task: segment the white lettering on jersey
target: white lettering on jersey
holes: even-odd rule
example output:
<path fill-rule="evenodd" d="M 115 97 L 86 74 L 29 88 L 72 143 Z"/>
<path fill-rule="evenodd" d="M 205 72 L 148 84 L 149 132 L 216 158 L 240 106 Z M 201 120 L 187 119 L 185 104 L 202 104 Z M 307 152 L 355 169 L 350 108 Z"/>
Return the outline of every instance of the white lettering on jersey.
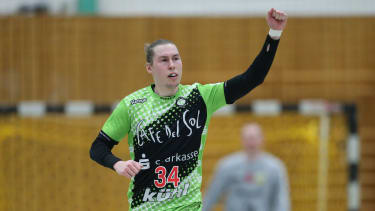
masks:
<path fill-rule="evenodd" d="M 184 154 L 180 154 L 176 153 L 177 154 L 168 157 L 163 160 L 156 160 L 155 163 L 156 165 L 160 165 L 162 163 L 178 162 L 183 161 L 187 161 L 192 159 L 197 158 L 199 153 L 198 150 L 196 150 L 189 153 Z"/>
<path fill-rule="evenodd" d="M 187 182 L 184 186 L 184 187 L 172 189 L 163 189 L 159 191 L 161 192 L 151 192 L 151 189 L 149 188 L 146 189 L 142 200 L 145 202 L 166 201 L 164 200 L 175 198 L 179 198 L 182 196 L 183 196 L 187 195 L 189 188 L 190 184 L 188 183 Z M 156 199 L 155 197 L 156 195 Z"/>
<path fill-rule="evenodd" d="M 185 125 L 189 130 L 190 131 L 188 135 L 186 136 L 191 136 L 192 132 L 191 126 L 192 127 L 196 127 L 198 129 L 202 126 L 199 126 L 198 121 L 199 123 L 199 118 L 200 110 L 198 110 L 196 118 L 190 118 L 187 122 L 186 119 L 186 115 L 188 111 L 189 113 L 189 110 L 186 110 L 183 114 L 183 121 Z"/>
<path fill-rule="evenodd" d="M 148 141 L 149 139 L 146 133 L 143 129 L 142 124 L 144 121 L 142 120 L 138 122 L 137 127 L 137 135 L 138 145 L 141 146 L 145 143 L 142 140 L 144 136 Z"/>
<path fill-rule="evenodd" d="M 164 132 L 168 139 L 169 138 L 178 138 L 181 136 L 180 131 L 180 127 L 184 127 L 185 126 L 189 131 L 189 133 L 185 135 L 187 136 L 191 136 L 193 132 L 193 129 L 198 129 L 202 127 L 199 123 L 200 114 L 200 110 L 198 110 L 196 116 L 191 115 L 187 115 L 189 114 L 189 110 L 185 110 L 187 111 L 184 111 L 182 120 L 183 124 L 181 126 L 180 121 L 181 120 L 178 120 L 174 123 L 176 127 L 172 127 L 174 130 L 171 129 L 170 125 L 164 125 Z M 137 124 L 136 129 L 136 133 L 138 144 L 139 146 L 143 146 L 143 145 L 146 140 L 155 143 L 163 143 L 163 139 L 162 141 L 159 133 L 163 131 L 155 131 L 153 127 L 150 127 L 147 129 L 144 128 L 144 121 L 142 118 Z M 186 116 L 194 116 L 190 118 Z"/>
<path fill-rule="evenodd" d="M 179 130 L 179 120 L 177 120 L 176 125 L 176 131 L 172 131 L 168 125 L 165 125 L 165 130 L 166 134 L 168 137 L 169 138 L 173 137 L 172 138 L 180 137 Z"/>

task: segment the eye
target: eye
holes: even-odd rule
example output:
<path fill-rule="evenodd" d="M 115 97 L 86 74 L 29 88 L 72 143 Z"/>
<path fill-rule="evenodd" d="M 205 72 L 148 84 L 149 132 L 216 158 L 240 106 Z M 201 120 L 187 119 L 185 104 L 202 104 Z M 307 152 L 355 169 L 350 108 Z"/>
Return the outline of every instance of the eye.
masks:
<path fill-rule="evenodd" d="M 180 57 L 174 57 L 174 59 L 175 61 L 180 60 Z"/>

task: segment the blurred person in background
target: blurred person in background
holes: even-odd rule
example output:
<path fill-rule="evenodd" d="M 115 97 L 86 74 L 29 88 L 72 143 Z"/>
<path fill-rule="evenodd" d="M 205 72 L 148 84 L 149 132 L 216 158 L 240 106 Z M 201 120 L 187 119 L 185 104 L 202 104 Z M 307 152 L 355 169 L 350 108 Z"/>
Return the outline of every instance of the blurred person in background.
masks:
<path fill-rule="evenodd" d="M 244 124 L 241 134 L 243 150 L 227 156 L 220 160 L 212 181 L 205 194 L 203 201 L 203 211 L 210 211 L 221 197 L 225 196 L 224 206 L 227 211 L 290 211 L 289 188 L 287 174 L 285 167 L 282 161 L 269 153 L 263 151 L 264 136 L 261 127 L 255 123 Z"/>
<path fill-rule="evenodd" d="M 201 196 L 202 170 L 201 161 L 207 134 L 207 127 L 213 112 L 226 104 L 231 104 L 249 92 L 264 81 L 273 61 L 282 31 L 286 27 L 287 17 L 286 13 L 273 9 L 268 11 L 266 19 L 270 29 L 262 49 L 248 69 L 241 74 L 224 82 L 203 85 L 198 83 L 191 85 L 181 85 L 182 69 L 182 60 L 175 44 L 167 40 L 158 40 L 145 47 L 146 57 L 146 71 L 153 76 L 154 83 L 127 96 L 120 102 L 104 124 L 99 134 L 92 144 L 90 151 L 90 157 L 100 164 L 114 170 L 120 175 L 131 179 L 128 191 L 128 195 L 130 210 L 202 210 Z M 130 154 L 130 159 L 124 161 L 111 153 L 112 148 L 120 142 L 127 134 Z"/>

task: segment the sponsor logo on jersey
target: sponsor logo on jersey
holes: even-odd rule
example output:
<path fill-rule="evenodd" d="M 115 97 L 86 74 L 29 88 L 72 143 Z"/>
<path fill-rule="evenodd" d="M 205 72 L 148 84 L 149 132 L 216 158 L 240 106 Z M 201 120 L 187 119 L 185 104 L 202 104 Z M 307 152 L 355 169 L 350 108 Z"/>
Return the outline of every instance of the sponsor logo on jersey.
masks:
<path fill-rule="evenodd" d="M 180 162 L 187 161 L 192 159 L 197 158 L 199 153 L 198 150 L 196 150 L 194 151 L 189 153 L 183 154 L 176 153 L 173 155 L 166 158 L 162 160 L 156 160 L 155 163 L 157 165 L 161 165 L 163 163 Z"/>
<path fill-rule="evenodd" d="M 147 101 L 147 98 L 143 98 L 141 99 L 134 99 L 130 101 L 131 105 L 138 104 L 139 103 L 143 103 Z"/>
<path fill-rule="evenodd" d="M 183 196 L 187 195 L 189 188 L 190 184 L 188 183 L 186 183 L 183 187 L 179 186 L 178 188 L 172 189 L 162 189 L 158 192 L 152 192 L 150 188 L 147 188 L 144 193 L 142 201 L 147 202 L 154 202 L 159 201 L 157 202 L 163 201 L 174 198 L 179 198 L 182 196 Z"/>
<path fill-rule="evenodd" d="M 146 158 L 145 154 L 142 154 L 142 159 L 139 159 L 139 162 L 142 167 L 142 168 L 140 169 L 145 170 L 150 168 L 150 164 L 149 159 Z"/>
<path fill-rule="evenodd" d="M 175 130 L 172 130 L 171 127 L 165 124 L 162 130 L 154 130 L 153 126 L 145 130 L 144 127 L 144 120 L 140 120 L 137 124 L 136 129 L 136 137 L 138 146 L 142 146 L 147 141 L 155 143 L 163 143 L 163 139 L 162 136 L 168 138 L 168 139 L 173 138 L 177 138 L 183 135 L 188 137 L 192 135 L 194 130 L 198 129 L 203 126 L 199 124 L 200 116 L 200 110 L 193 114 L 189 110 L 185 110 L 183 114 L 182 123 L 179 119 L 175 123 Z M 181 128 L 183 127 L 188 129 L 188 134 L 180 134 Z"/>
<path fill-rule="evenodd" d="M 176 101 L 176 105 L 180 107 L 184 107 L 187 101 L 184 97 L 179 97 Z"/>

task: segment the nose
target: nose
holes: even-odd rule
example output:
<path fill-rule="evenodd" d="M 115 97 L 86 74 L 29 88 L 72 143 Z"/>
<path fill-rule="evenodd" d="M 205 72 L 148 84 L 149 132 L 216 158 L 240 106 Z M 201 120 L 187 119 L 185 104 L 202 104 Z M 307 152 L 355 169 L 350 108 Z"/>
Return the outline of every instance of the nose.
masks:
<path fill-rule="evenodd" d="M 174 70 L 175 69 L 175 65 L 173 60 L 171 59 L 169 60 L 168 69 L 170 70 Z"/>

